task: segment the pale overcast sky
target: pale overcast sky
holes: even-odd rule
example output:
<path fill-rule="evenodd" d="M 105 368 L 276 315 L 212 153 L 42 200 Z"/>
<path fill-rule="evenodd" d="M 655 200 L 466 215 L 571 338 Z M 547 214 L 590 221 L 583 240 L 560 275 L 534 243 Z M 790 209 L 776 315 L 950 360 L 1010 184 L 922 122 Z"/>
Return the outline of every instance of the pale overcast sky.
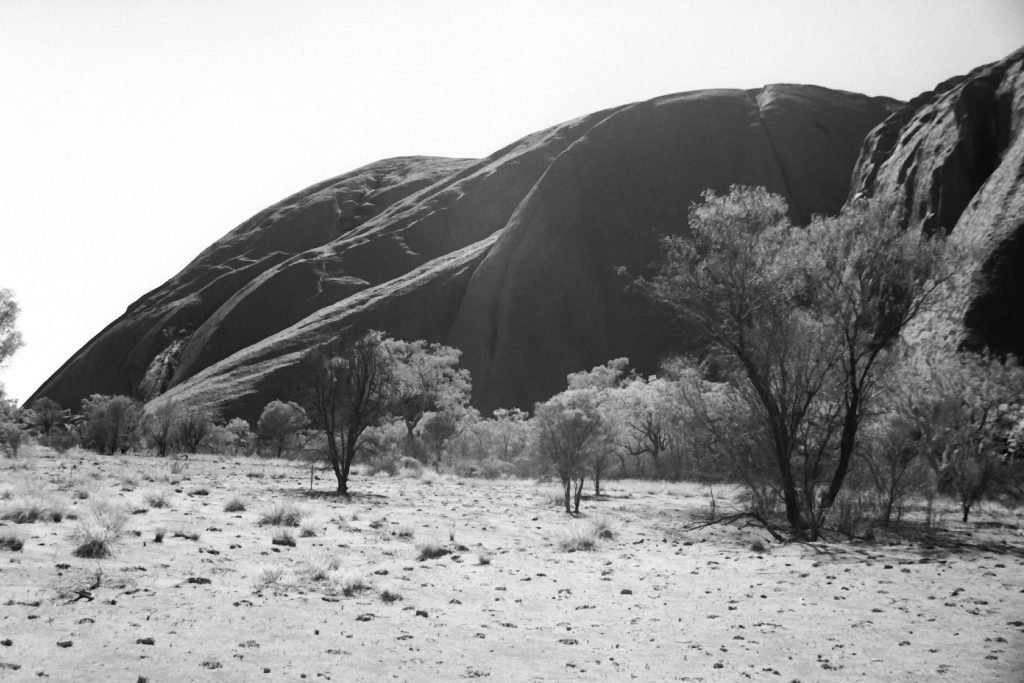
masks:
<path fill-rule="evenodd" d="M 172 276 L 204 248 L 255 212 L 303 187 L 377 159 L 400 155 L 483 156 L 532 131 L 602 108 L 685 90 L 716 87 L 754 88 L 773 82 L 805 83 L 905 99 L 978 65 L 1000 59 L 1024 44 L 1024 4 L 1021 0 L 735 1 L 426 1 L 202 0 L 1 0 L 0 22 L 0 286 L 12 289 L 24 310 L 19 323 L 27 344 L 0 373 L 9 395 L 23 400 L 72 354 L 139 297 Z"/>

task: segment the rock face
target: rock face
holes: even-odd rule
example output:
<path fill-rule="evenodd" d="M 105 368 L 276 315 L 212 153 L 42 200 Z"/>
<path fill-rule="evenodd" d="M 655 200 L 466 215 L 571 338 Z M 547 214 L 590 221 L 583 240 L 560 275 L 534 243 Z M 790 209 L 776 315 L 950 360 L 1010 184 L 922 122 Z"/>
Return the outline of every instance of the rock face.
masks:
<path fill-rule="evenodd" d="M 722 193 L 732 184 L 762 185 L 789 198 L 795 220 L 806 221 L 812 213 L 836 213 L 849 193 L 849 180 L 865 135 L 900 106 L 896 101 L 808 86 L 776 85 L 757 91 L 723 90 L 686 93 L 603 111 L 538 132 L 480 160 L 409 157 L 382 161 L 311 187 L 257 214 L 207 249 L 170 281 L 140 299 L 75 355 L 35 393 L 72 407 L 91 393 L 125 393 L 151 400 L 162 393 L 252 419 L 270 399 L 286 397 L 296 381 L 295 365 L 306 351 L 348 328 L 378 328 L 400 338 L 423 338 L 460 347 L 474 380 L 473 404 L 484 410 L 513 405 L 526 407 L 564 387 L 565 374 L 626 354 L 641 368 L 652 369 L 662 353 L 686 344 L 624 287 L 628 279 L 615 273 L 620 266 L 641 274 L 657 256 L 659 236 L 685 229 L 687 207 L 708 187 Z"/>
<path fill-rule="evenodd" d="M 959 312 L 964 316 L 964 342 L 967 347 L 1024 356 L 1024 146 L 1024 48 L 1000 62 L 979 68 L 965 76 L 952 79 L 917 97 L 873 131 L 866 140 L 851 183 L 851 194 L 901 196 L 906 205 L 908 227 L 929 232 L 940 230 L 951 233 L 951 238 L 972 246 L 974 253 L 963 266 L 963 276 L 971 278 L 971 286 Z"/>

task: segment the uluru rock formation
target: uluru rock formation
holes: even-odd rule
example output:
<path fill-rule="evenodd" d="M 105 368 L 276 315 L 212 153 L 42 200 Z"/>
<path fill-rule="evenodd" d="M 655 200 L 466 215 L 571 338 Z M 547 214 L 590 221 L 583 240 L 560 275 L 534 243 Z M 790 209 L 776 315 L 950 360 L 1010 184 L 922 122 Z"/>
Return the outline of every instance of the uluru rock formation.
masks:
<path fill-rule="evenodd" d="M 941 230 L 976 250 L 964 265 L 964 275 L 973 279 L 963 306 L 965 346 L 1024 357 L 1024 121 L 1024 48 L 997 63 L 981 67 L 964 76 L 950 79 L 914 99 L 868 135 L 851 184 L 851 196 L 900 196 L 906 203 L 908 228 L 931 232 Z"/>
<path fill-rule="evenodd" d="M 566 373 L 626 355 L 640 368 L 652 369 L 663 352 L 684 343 L 625 288 L 618 266 L 640 273 L 657 257 L 659 236 L 685 229 L 687 207 L 709 188 L 724 192 L 731 184 L 761 185 L 788 198 L 794 219 L 805 222 L 814 213 L 837 213 L 849 195 L 909 185 L 899 167 L 900 139 L 927 134 L 954 104 L 942 104 L 971 79 L 1007 83 L 1013 141 L 1020 126 L 1019 54 L 989 68 L 1000 76 L 978 77 L 982 70 L 902 109 L 901 102 L 805 85 L 771 85 L 760 90 L 716 90 L 678 94 L 598 112 L 536 133 L 480 160 L 410 157 L 387 159 L 311 187 L 255 215 L 202 253 L 168 282 L 136 302 L 90 342 L 35 393 L 72 407 L 90 393 L 130 393 L 149 400 L 163 393 L 253 419 L 268 400 L 286 395 L 295 381 L 296 362 L 311 348 L 348 328 L 387 330 L 392 336 L 442 342 L 464 350 L 463 365 L 473 373 L 473 404 L 485 411 L 499 406 L 528 406 L 564 387 Z M 942 185 L 934 208 L 938 227 L 959 200 L 945 200 L 962 184 Z M 986 194 L 996 173 L 990 172 L 963 205 L 972 207 L 959 220 L 979 212 L 970 197 Z M 934 174 L 924 147 L 912 184 Z M 1007 207 L 1021 194 L 1010 189 L 999 196 Z M 1020 177 L 1020 145 L 1007 146 L 1017 155 Z"/>

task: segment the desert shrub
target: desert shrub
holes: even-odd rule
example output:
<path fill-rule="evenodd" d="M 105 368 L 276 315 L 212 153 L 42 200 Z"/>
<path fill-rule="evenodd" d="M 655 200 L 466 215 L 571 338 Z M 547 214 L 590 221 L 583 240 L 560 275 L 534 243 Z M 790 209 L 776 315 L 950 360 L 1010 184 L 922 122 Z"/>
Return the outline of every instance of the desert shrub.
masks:
<path fill-rule="evenodd" d="M 167 493 L 162 491 L 152 491 L 145 495 L 144 500 L 147 505 L 152 508 L 165 508 L 169 506 L 169 499 Z"/>
<path fill-rule="evenodd" d="M 423 464 L 414 458 L 406 456 L 402 456 L 397 462 L 397 466 L 402 476 L 417 478 L 421 477 L 424 470 Z"/>
<path fill-rule="evenodd" d="M 332 589 L 340 592 L 348 598 L 363 591 L 368 590 L 372 587 L 370 582 L 364 574 L 358 572 L 350 571 L 345 572 L 336 570 L 332 572 L 329 579 L 329 583 Z"/>
<path fill-rule="evenodd" d="M 299 526 L 305 514 L 301 508 L 293 503 L 287 502 L 275 502 L 267 509 L 260 514 L 259 521 L 260 525 L 286 526 L 295 527 Z"/>
<path fill-rule="evenodd" d="M 278 545 L 292 547 L 296 545 L 295 537 L 291 530 L 287 527 L 279 527 L 272 532 L 271 543 L 274 545 Z"/>
<path fill-rule="evenodd" d="M 388 450 L 389 451 L 378 451 L 368 456 L 365 463 L 368 476 L 376 476 L 380 475 L 395 476 L 399 473 L 399 463 L 403 458 L 397 452 Z"/>
<path fill-rule="evenodd" d="M 507 478 L 515 476 L 516 470 L 515 464 L 491 458 L 482 461 L 479 466 L 478 475 L 486 479 L 490 479 Z"/>
<path fill-rule="evenodd" d="M 594 549 L 599 539 L 610 539 L 615 536 L 609 519 L 601 514 L 588 519 L 576 521 L 559 530 L 556 539 L 556 544 L 559 549 L 569 552 L 590 550 Z"/>
<path fill-rule="evenodd" d="M 414 536 L 414 530 L 409 525 L 404 525 L 397 528 L 393 533 L 397 537 L 403 539 L 412 539 Z"/>
<path fill-rule="evenodd" d="M 123 472 L 118 475 L 118 481 L 123 491 L 132 491 L 139 485 L 139 477 L 134 473 Z"/>
<path fill-rule="evenodd" d="M 837 497 L 834 507 L 835 524 L 839 531 L 849 536 L 873 536 L 872 530 L 877 524 L 881 518 L 878 494 L 872 491 L 858 490 L 852 487 L 847 487 Z"/>
<path fill-rule="evenodd" d="M 380 593 L 380 597 L 383 602 L 390 604 L 399 601 L 403 599 L 401 595 L 388 589 L 383 589 Z"/>
<path fill-rule="evenodd" d="M 154 531 L 153 542 L 158 543 L 162 543 L 166 533 L 166 529 L 163 527 L 157 527 Z"/>
<path fill-rule="evenodd" d="M 15 551 L 20 551 L 23 547 L 24 541 L 20 534 L 13 530 L 2 529 L 4 530 L 0 530 L 0 549 Z"/>
<path fill-rule="evenodd" d="M 10 456 L 17 457 L 22 443 L 24 439 L 24 432 L 16 423 L 5 421 L 0 415 L 0 447 L 6 449 Z"/>
<path fill-rule="evenodd" d="M 183 538 L 187 540 L 198 541 L 201 536 L 201 531 L 194 528 L 183 525 L 178 525 L 172 531 L 172 538 Z"/>
<path fill-rule="evenodd" d="M 340 565 L 340 559 L 336 557 L 320 557 L 307 560 L 304 572 L 306 578 L 310 581 L 318 583 L 328 581 L 331 577 L 332 573 L 339 569 Z"/>
<path fill-rule="evenodd" d="M 83 443 L 101 453 L 113 454 L 117 452 L 125 453 L 137 443 L 140 437 L 143 416 L 142 407 L 139 403 L 126 396 L 107 396 L 96 394 L 82 400 L 81 412 L 84 420 Z"/>
<path fill-rule="evenodd" d="M 299 533 L 299 537 L 305 538 L 316 537 L 318 534 L 318 530 L 315 524 L 309 521 L 305 521 L 300 524 Z"/>
<path fill-rule="evenodd" d="M 72 553 L 76 556 L 83 558 L 100 559 L 108 557 L 112 554 L 112 547 L 122 536 L 127 518 L 127 513 L 119 506 L 109 501 L 101 499 L 94 502 L 88 515 L 80 521 L 74 532 L 73 537 L 78 544 Z"/>
<path fill-rule="evenodd" d="M 253 581 L 254 590 L 259 591 L 271 586 L 280 584 L 283 580 L 285 575 L 285 568 L 281 565 L 270 565 L 266 566 L 262 566 L 258 569 Z"/>
<path fill-rule="evenodd" d="M 225 512 L 242 512 L 246 510 L 246 504 L 243 498 L 236 494 L 231 497 L 225 504 L 224 509 Z"/>
<path fill-rule="evenodd" d="M 614 538 L 614 532 L 609 518 L 603 515 L 595 515 L 586 520 L 587 525 L 592 529 L 595 536 L 601 539 L 610 539 Z"/>
<path fill-rule="evenodd" d="M 0 510 L 0 519 L 21 523 L 33 523 L 39 521 L 47 521 L 60 522 L 65 514 L 64 507 L 45 486 L 40 480 L 32 478 L 25 478 L 15 483 L 8 500 Z"/>
<path fill-rule="evenodd" d="M 248 421 L 237 417 L 230 420 L 227 424 L 224 429 L 226 433 L 226 444 L 230 449 L 231 454 L 236 456 L 240 454 L 247 455 L 251 454 L 256 438 L 251 430 Z"/>
<path fill-rule="evenodd" d="M 270 456 L 278 458 L 286 456 L 296 448 L 300 431 L 310 422 L 302 408 L 293 402 L 287 403 L 275 399 L 266 405 L 257 424 L 257 430 L 258 443 Z"/>
<path fill-rule="evenodd" d="M 480 550 L 476 555 L 477 561 L 479 565 L 488 565 L 492 562 L 492 557 L 490 553 L 484 550 Z"/>
<path fill-rule="evenodd" d="M 448 554 L 450 551 L 445 548 L 437 540 L 428 540 L 417 545 L 417 560 L 422 561 L 438 558 Z"/>

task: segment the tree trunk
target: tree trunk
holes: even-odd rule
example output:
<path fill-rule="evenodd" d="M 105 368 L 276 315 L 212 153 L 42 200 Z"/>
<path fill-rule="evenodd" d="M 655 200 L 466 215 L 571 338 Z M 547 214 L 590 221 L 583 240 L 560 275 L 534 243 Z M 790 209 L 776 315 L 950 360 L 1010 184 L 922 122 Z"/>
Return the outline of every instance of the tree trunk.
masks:
<path fill-rule="evenodd" d="M 584 485 L 585 478 L 581 476 L 575 490 L 574 513 L 578 514 L 582 490 Z"/>
<path fill-rule="evenodd" d="M 781 481 L 783 488 L 783 494 L 787 520 L 791 528 L 795 531 L 805 531 L 808 526 L 803 516 L 789 462 L 782 453 L 777 453 Z"/>
<path fill-rule="evenodd" d="M 849 468 L 855 443 L 856 434 L 859 425 L 860 401 L 860 392 L 854 392 L 845 413 L 840 443 L 839 460 L 828 490 L 822 498 L 821 506 L 823 510 L 830 509 L 841 489 Z"/>
<path fill-rule="evenodd" d="M 332 430 L 327 432 L 328 454 L 329 460 L 338 482 L 338 491 L 343 493 L 346 487 L 347 475 L 343 475 L 340 466 L 340 457 L 335 436 Z"/>
<path fill-rule="evenodd" d="M 564 498 L 564 504 L 566 513 L 571 513 L 571 480 L 567 477 L 563 478 Z"/>

